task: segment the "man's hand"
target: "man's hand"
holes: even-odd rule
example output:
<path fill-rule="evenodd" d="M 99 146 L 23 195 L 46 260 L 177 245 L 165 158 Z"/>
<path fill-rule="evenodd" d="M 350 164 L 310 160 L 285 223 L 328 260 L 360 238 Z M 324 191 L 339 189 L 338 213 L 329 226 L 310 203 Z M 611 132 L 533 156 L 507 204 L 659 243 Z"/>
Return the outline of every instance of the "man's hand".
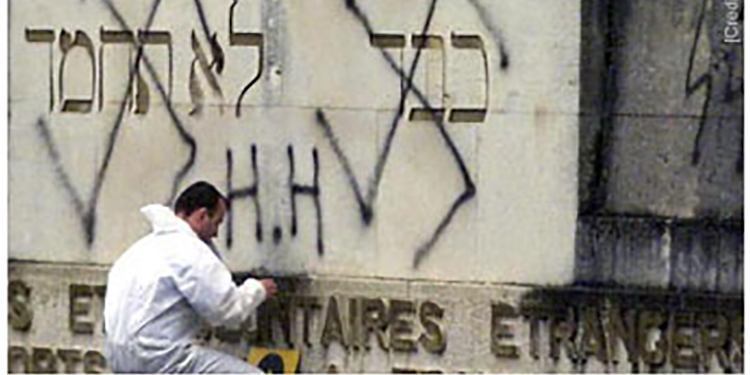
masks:
<path fill-rule="evenodd" d="M 259 280 L 262 285 L 265 289 L 267 298 L 269 298 L 273 296 L 277 293 L 277 286 L 273 279 L 267 278 L 269 279 L 263 279 Z"/>

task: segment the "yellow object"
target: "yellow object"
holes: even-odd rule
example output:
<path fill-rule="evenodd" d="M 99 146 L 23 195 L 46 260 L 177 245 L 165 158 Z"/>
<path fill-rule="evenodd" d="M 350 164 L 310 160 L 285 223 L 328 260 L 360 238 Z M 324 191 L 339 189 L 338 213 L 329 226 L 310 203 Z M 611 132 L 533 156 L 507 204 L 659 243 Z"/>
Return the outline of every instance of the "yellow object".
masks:
<path fill-rule="evenodd" d="M 289 374 L 297 372 L 300 358 L 300 351 L 292 349 L 278 349 L 259 347 L 251 347 L 247 359 L 250 364 L 260 368 L 267 373 L 285 373 Z"/>

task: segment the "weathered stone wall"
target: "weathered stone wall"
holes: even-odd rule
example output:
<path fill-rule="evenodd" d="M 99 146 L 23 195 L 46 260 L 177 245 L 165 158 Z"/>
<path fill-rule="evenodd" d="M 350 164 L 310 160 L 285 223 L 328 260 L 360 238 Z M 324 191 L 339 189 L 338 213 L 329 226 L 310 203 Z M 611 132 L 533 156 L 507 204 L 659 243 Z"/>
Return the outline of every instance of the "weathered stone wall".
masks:
<path fill-rule="evenodd" d="M 741 371 L 743 358 L 743 329 L 742 299 L 735 296 L 629 290 L 560 287 L 538 288 L 487 283 L 480 284 L 419 280 L 382 280 L 328 276 L 309 278 L 280 278 L 281 294 L 261 307 L 256 329 L 206 331 L 202 341 L 245 358 L 250 347 L 293 348 L 301 353 L 300 368 L 302 372 L 524 372 L 618 372 L 622 373 L 672 371 L 708 372 Z M 9 364 L 13 372 L 61 372 L 102 371 L 101 348 L 104 338 L 100 319 L 106 278 L 106 267 L 37 265 L 27 263 L 11 267 L 11 320 Z"/>
<path fill-rule="evenodd" d="M 743 283 L 743 48 L 740 21 L 743 5 L 742 1 L 641 1 L 584 1 L 584 27 L 581 67 L 582 74 L 579 175 L 579 215 L 577 233 L 576 281 L 587 284 L 623 285 L 717 292 L 741 292 Z"/>
<path fill-rule="evenodd" d="M 738 1 L 500 0 L 280 0 L 60 1 L 10 1 L 9 50 L 9 191 L 9 366 L 14 372 L 95 372 L 105 370 L 101 311 L 108 265 L 148 229 L 137 208 L 152 202 L 168 203 L 190 182 L 206 178 L 228 193 L 233 205 L 216 243 L 238 280 L 250 275 L 279 277 L 283 293 L 262 307 L 256 329 L 206 331 L 203 341 L 244 358 L 251 347 L 292 348 L 300 353 L 300 371 L 450 372 L 742 372 L 743 286 L 742 43 L 735 34 L 742 5 Z"/>

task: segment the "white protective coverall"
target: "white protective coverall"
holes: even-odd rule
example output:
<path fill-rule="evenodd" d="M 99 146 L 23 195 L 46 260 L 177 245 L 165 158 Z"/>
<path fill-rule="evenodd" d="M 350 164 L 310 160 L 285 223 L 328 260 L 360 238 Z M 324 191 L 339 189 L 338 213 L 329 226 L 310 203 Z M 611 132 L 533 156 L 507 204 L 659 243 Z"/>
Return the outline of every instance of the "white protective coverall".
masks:
<path fill-rule="evenodd" d="M 104 310 L 106 339 L 105 353 L 112 371 L 149 373 L 158 372 L 216 372 L 229 373 L 260 372 L 249 364 L 233 356 L 192 343 L 204 321 L 213 326 L 238 327 L 266 298 L 266 291 L 258 280 L 248 279 L 239 288 L 235 285 L 227 268 L 210 247 L 199 238 L 186 222 L 175 215 L 170 208 L 160 205 L 149 205 L 140 210 L 152 224 L 153 231 L 132 245 L 113 265 L 109 273 Z"/>

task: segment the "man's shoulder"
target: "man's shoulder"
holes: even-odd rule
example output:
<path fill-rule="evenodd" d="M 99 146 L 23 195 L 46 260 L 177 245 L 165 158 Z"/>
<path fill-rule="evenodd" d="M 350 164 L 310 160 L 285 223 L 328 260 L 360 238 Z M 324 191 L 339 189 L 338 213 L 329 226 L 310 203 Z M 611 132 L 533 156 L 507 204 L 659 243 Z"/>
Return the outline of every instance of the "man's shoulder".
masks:
<path fill-rule="evenodd" d="M 110 269 L 109 276 L 130 274 L 136 269 L 144 271 L 148 269 L 158 274 L 165 272 L 179 272 L 187 267 L 204 263 L 203 254 L 210 251 L 206 245 L 197 238 L 183 233 L 176 232 L 156 234 L 152 233 L 143 237 L 131 245 L 114 263 Z"/>
<path fill-rule="evenodd" d="M 130 246 L 118 259 L 115 263 L 150 262 L 157 262 L 162 259 L 170 263 L 179 262 L 194 262 L 208 254 L 213 255 L 210 248 L 196 236 L 179 231 L 172 232 L 151 233 L 141 238 Z"/>
<path fill-rule="evenodd" d="M 153 236 L 153 242 L 151 246 L 161 249 L 162 255 L 171 258 L 182 259 L 191 261 L 209 254 L 213 255 L 208 245 L 198 238 L 197 236 L 182 232 L 178 231 L 174 232 L 159 234 Z"/>
<path fill-rule="evenodd" d="M 153 255 L 154 253 L 151 249 L 153 246 L 153 234 L 149 234 L 142 237 L 132 244 L 122 253 L 120 255 L 114 263 L 112 268 L 116 268 L 121 265 L 139 261 L 139 259 L 147 255 Z"/>

